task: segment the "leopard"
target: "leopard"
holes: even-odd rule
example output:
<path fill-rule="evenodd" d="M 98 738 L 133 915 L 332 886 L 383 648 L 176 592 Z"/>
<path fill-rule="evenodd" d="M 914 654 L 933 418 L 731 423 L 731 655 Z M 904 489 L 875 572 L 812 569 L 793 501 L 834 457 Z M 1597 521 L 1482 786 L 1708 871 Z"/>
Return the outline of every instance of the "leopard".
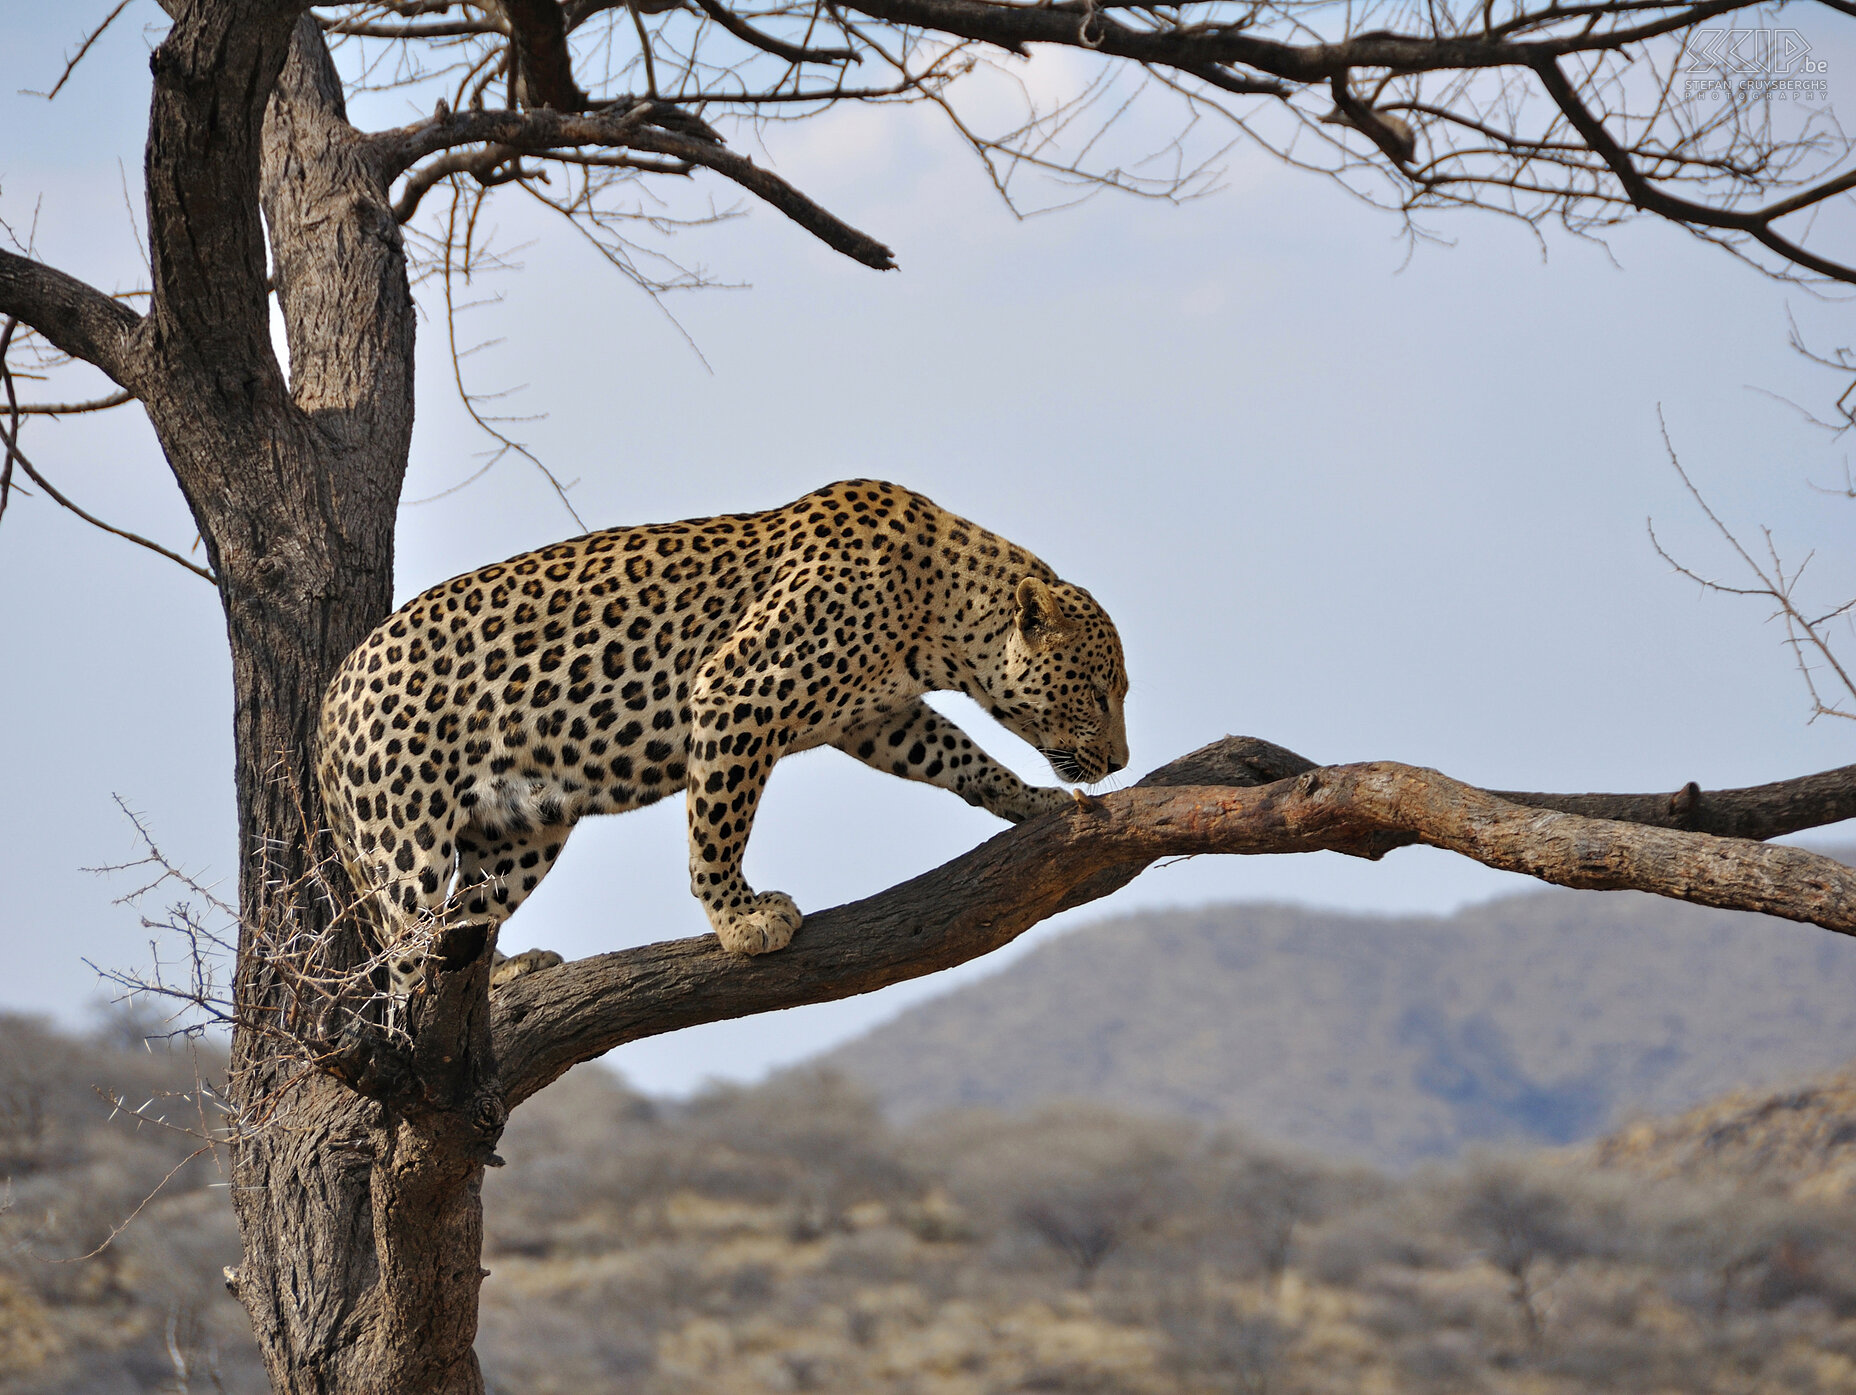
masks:
<path fill-rule="evenodd" d="M 845 479 L 769 510 L 595 531 L 468 572 L 424 591 L 387 618 L 337 668 L 320 707 L 315 765 L 335 849 L 360 899 L 396 1002 L 416 991 L 439 933 L 477 925 L 492 956 L 491 987 L 562 962 L 552 950 L 502 957 L 496 934 L 554 866 L 579 819 L 642 808 L 679 793 L 686 802 L 690 884 L 723 951 L 749 957 L 786 948 L 804 920 L 789 894 L 752 888 L 743 876 L 743 853 L 775 763 L 808 750 L 830 746 L 879 771 L 941 788 L 1013 824 L 1073 806 L 1082 790 L 1030 786 L 924 698 L 930 692 L 960 692 L 1036 749 L 1068 786 L 1093 786 L 1127 766 L 1126 671 L 1118 629 L 1095 599 L 1028 551 L 893 482 Z"/>

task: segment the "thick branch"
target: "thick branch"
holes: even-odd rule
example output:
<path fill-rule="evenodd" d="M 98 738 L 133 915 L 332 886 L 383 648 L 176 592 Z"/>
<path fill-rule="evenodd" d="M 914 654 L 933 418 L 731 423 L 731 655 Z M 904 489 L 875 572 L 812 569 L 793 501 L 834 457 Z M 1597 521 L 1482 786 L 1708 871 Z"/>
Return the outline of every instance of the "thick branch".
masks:
<path fill-rule="evenodd" d="M 1830 190 L 1846 187 L 1855 175 L 1848 174 L 1829 181 L 1824 190 L 1811 190 L 1765 209 L 1744 211 L 1714 208 L 1669 194 L 1647 178 L 1584 103 L 1551 57 L 1540 57 L 1534 65 L 1545 90 L 1592 150 L 1602 158 L 1636 207 L 1677 222 L 1746 234 L 1783 258 L 1828 278 L 1856 284 L 1856 267 L 1848 267 L 1808 251 L 1770 227 L 1775 219 L 1822 200 Z"/>
<path fill-rule="evenodd" d="M 77 279 L 34 260 L 0 249 L 0 316 L 12 316 L 32 328 L 62 352 L 100 368 L 125 387 L 138 375 L 139 357 L 135 345 L 142 318 L 123 303 Z"/>
<path fill-rule="evenodd" d="M 989 0 L 859 0 L 854 9 L 878 19 L 987 42 L 1016 51 L 1033 42 L 1092 48 L 1109 55 L 1191 71 L 1195 66 L 1240 64 L 1294 83 L 1324 82 L 1355 67 L 1414 72 L 1533 66 L 1542 60 L 1580 52 L 1613 51 L 1755 4 L 1757 0 L 1711 0 L 1678 9 L 1640 25 L 1610 29 L 1583 28 L 1570 34 L 1522 42 L 1484 35 L 1422 37 L 1371 31 L 1334 43 L 1295 45 L 1257 36 L 1240 25 L 1198 25 L 1176 29 L 1137 29 L 1116 22 L 1087 0 L 1073 0 L 1037 6 Z"/>
<path fill-rule="evenodd" d="M 545 156 L 550 150 L 579 147 L 629 148 L 667 156 L 715 171 L 762 199 L 836 250 L 876 270 L 894 269 L 893 255 L 886 246 L 835 217 L 778 176 L 728 149 L 702 121 L 668 104 L 640 101 L 601 112 L 511 111 L 446 112 L 420 124 L 381 133 L 369 140 L 380 168 L 390 177 L 428 155 L 473 144 L 495 145 Z"/>
<path fill-rule="evenodd" d="M 997 948 L 1056 912 L 1109 893 L 1164 856 L 1334 851 L 1370 856 L 1411 841 L 1451 849 L 1491 866 L 1571 887 L 1642 890 L 1702 904 L 1762 912 L 1856 934 L 1856 871 L 1807 851 L 1526 807 L 1427 770 L 1391 763 L 1309 769 L 1285 779 L 1302 758 L 1262 743 L 1226 741 L 1177 762 L 1134 789 L 1080 801 L 1074 810 L 1019 826 L 927 874 L 863 901 L 811 915 L 791 947 L 751 962 L 729 957 L 710 935 L 598 956 L 512 983 L 499 998 L 494 1029 L 508 1102 L 513 1105 L 578 1063 L 630 1040 L 711 1021 L 859 994 L 958 964 Z M 1208 776 L 1217 783 L 1178 785 L 1175 780 Z"/>
<path fill-rule="evenodd" d="M 261 133 L 267 99 L 287 57 L 299 4 L 268 0 L 261 4 L 176 4 L 174 26 L 149 59 L 154 80 L 146 158 L 147 195 L 154 292 L 148 320 L 166 358 L 185 357 L 200 382 L 247 404 L 282 398 L 282 375 L 271 346 L 264 238 L 258 198 Z"/>
<path fill-rule="evenodd" d="M 509 23 L 526 105 L 568 111 L 585 108 L 588 99 L 574 79 L 564 17 L 556 0 L 501 0 L 501 7 Z"/>
<path fill-rule="evenodd" d="M 1493 791 L 1496 797 L 1509 802 L 1596 818 L 1703 833 L 1725 838 L 1762 841 L 1856 817 L 1856 765 L 1852 765 L 1782 782 L 1738 789 L 1703 791 L 1693 782 L 1673 794 L 1551 794 Z"/>

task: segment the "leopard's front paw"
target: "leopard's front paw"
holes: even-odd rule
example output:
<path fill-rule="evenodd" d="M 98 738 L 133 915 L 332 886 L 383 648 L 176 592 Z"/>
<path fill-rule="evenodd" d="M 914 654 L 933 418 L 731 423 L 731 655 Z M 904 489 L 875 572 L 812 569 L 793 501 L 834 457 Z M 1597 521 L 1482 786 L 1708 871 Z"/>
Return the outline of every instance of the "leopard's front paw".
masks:
<path fill-rule="evenodd" d="M 1074 807 L 1075 801 L 1071 790 L 1060 788 L 1027 787 L 1019 803 L 1022 810 L 1013 822 L 1022 822 L 1053 812 L 1060 812 Z"/>
<path fill-rule="evenodd" d="M 499 953 L 494 956 L 490 980 L 490 989 L 495 990 L 516 979 L 525 975 L 558 966 L 564 962 L 562 956 L 556 952 L 535 948 L 507 958 Z"/>
<path fill-rule="evenodd" d="M 723 948 L 731 953 L 751 956 L 780 950 L 790 943 L 803 918 L 794 901 L 783 892 L 766 892 L 756 895 L 749 906 L 733 910 L 723 910 L 712 914 L 712 921 Z"/>

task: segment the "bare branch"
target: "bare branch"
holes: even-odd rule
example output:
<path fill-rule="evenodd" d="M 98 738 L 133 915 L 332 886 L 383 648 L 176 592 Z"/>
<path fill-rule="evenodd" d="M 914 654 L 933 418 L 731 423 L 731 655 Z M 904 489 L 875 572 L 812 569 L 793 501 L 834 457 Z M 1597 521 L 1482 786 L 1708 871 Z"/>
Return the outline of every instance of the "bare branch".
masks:
<path fill-rule="evenodd" d="M 63 353 L 92 364 L 130 391 L 142 364 L 135 340 L 143 319 L 124 304 L 85 283 L 30 258 L 0 249 L 0 313 L 12 316 L 34 329 Z"/>
<path fill-rule="evenodd" d="M 42 415 L 54 417 L 91 413 L 112 409 L 136 400 L 134 394 L 124 390 L 100 398 L 86 401 L 66 403 L 21 403 L 16 408 L 18 415 Z"/>
<path fill-rule="evenodd" d="M 454 384 L 461 403 L 477 427 L 499 444 L 489 461 L 468 479 L 435 497 L 441 497 L 478 479 L 510 452 L 528 460 L 544 477 L 567 512 L 583 530 L 587 527 L 568 494 L 571 484 L 565 484 L 530 449 L 501 430 L 496 420 L 486 415 L 480 405 L 483 395 L 471 391 L 464 382 L 463 359 L 472 350 L 460 351 L 457 335 L 458 318 L 463 308 L 456 299 L 456 282 L 459 277 L 469 281 L 473 249 L 471 226 L 474 222 L 475 208 L 464 219 L 459 218 L 461 196 L 454 192 L 450 214 L 450 226 L 444 239 L 441 271 L 448 345 Z M 456 259 L 461 249 L 462 265 Z"/>
<path fill-rule="evenodd" d="M 627 109 L 599 113 L 523 112 L 446 112 L 418 125 L 371 137 L 382 168 L 395 174 L 431 153 L 468 145 L 492 145 L 544 155 L 551 149 L 585 146 L 620 147 L 658 154 L 715 171 L 767 202 L 832 248 L 876 270 L 894 269 L 893 255 L 887 247 L 835 217 L 777 176 L 726 148 L 703 122 L 667 104 L 636 101 Z"/>
<path fill-rule="evenodd" d="M 1126 791 L 1078 800 L 1075 810 L 1023 823 L 936 870 L 860 902 L 811 915 L 789 948 L 748 962 L 725 954 L 711 935 L 597 956 L 517 980 L 498 995 L 493 1028 L 510 1106 L 582 1061 L 631 1040 L 706 1022 L 859 994 L 958 964 L 997 948 L 1051 915 L 1114 891 L 1159 858 L 1213 853 L 1252 854 L 1334 850 L 1373 858 L 1410 841 L 1446 848 L 1491 866 L 1571 887 L 1639 889 L 1701 904 L 1758 911 L 1856 935 L 1856 870 L 1800 849 L 1585 817 L 1515 803 L 1430 771 L 1388 762 L 1314 769 L 1253 788 L 1239 788 L 1300 760 L 1286 751 L 1256 762 L 1257 743 L 1227 738 Z M 1173 785 L 1171 779 L 1227 772 L 1216 785 Z"/>
<path fill-rule="evenodd" d="M 1574 53 L 1612 51 L 1757 4 L 1760 0 L 1711 0 L 1677 9 L 1643 25 L 1612 29 L 1591 29 L 1551 38 L 1522 42 L 1479 35 L 1401 35 L 1380 30 L 1356 34 L 1340 41 L 1295 45 L 1251 33 L 1249 24 L 1205 24 L 1150 30 L 1133 28 L 1106 17 L 1095 4 L 1077 0 L 1034 6 L 985 0 L 859 0 L 856 10 L 893 23 L 919 26 L 1018 50 L 1031 42 L 1090 48 L 1114 56 L 1183 69 L 1199 64 L 1240 64 L 1300 85 L 1328 81 L 1354 68 L 1388 69 L 1406 73 L 1522 67 Z"/>
<path fill-rule="evenodd" d="M 718 0 L 694 0 L 701 11 L 731 34 L 752 46 L 796 64 L 805 63 L 834 64 L 859 61 L 854 51 L 846 47 L 826 48 L 812 48 L 788 43 L 758 30 L 742 20 Z"/>
<path fill-rule="evenodd" d="M 1770 567 L 1757 561 L 1716 513 L 1682 466 L 1664 425 L 1663 439 L 1670 463 L 1700 510 L 1755 578 L 1756 585 L 1737 588 L 1702 575 L 1676 560 L 1657 539 L 1653 526 L 1649 530 L 1653 548 L 1675 571 L 1707 590 L 1723 594 L 1764 598 L 1776 604 L 1775 618 L 1784 620 L 1788 644 L 1810 696 L 1814 715 L 1856 720 L 1856 710 L 1846 709 L 1824 699 L 1808 655 L 1815 653 L 1850 697 L 1856 700 L 1856 682 L 1822 631 L 1824 625 L 1856 608 L 1856 597 L 1815 616 L 1804 613 L 1793 599 L 1795 590 L 1809 557 L 1788 575 L 1769 532 L 1765 535 Z"/>
<path fill-rule="evenodd" d="M 323 33 L 333 36 L 352 36 L 407 41 L 507 33 L 505 27 L 489 20 L 465 20 L 443 21 L 421 24 L 392 24 L 357 20 L 328 18 L 319 20 Z"/>
<path fill-rule="evenodd" d="M 0 427 L 0 450 L 4 451 L 7 472 L 15 464 L 55 502 L 96 528 L 157 553 L 216 586 L 218 580 L 212 573 L 180 555 L 143 536 L 110 524 L 81 508 L 53 486 L 18 449 L 15 432 Z"/>
<path fill-rule="evenodd" d="M 488 184 L 498 166 L 508 161 L 513 152 L 506 147 L 491 146 L 484 149 L 449 152 L 412 173 L 408 178 L 399 197 L 393 204 L 393 213 L 397 222 L 404 224 L 414 217 L 425 195 L 438 184 L 456 174 L 470 174 L 483 184 Z"/>
<path fill-rule="evenodd" d="M 49 101 L 55 98 L 92 47 L 113 22 L 128 6 L 131 0 L 121 0 L 107 16 L 86 36 L 75 55 L 68 60 L 58 80 L 49 91 L 42 95 Z"/>
<path fill-rule="evenodd" d="M 0 462 L 0 518 L 3 518 L 10 499 L 16 454 L 16 444 L 20 430 L 21 413 L 11 368 L 7 358 L 13 338 L 19 324 L 17 318 L 9 316 L 0 330 L 0 383 L 4 388 L 8 417 L 5 433 L 5 450 Z"/>
<path fill-rule="evenodd" d="M 1577 95 L 1554 60 L 1544 56 L 1534 64 L 1546 91 L 1595 153 L 1602 158 L 1628 194 L 1634 206 L 1684 224 L 1743 232 L 1785 259 L 1830 279 L 1856 284 L 1856 267 L 1848 267 L 1810 252 L 1776 232 L 1770 225 L 1776 218 L 1830 195 L 1836 188 L 1847 187 L 1856 174 L 1840 176 L 1822 190 L 1785 200 L 1770 209 L 1743 211 L 1714 208 L 1666 193 L 1645 176 Z"/>
<path fill-rule="evenodd" d="M 897 267 L 890 248 L 838 219 L 779 177 L 722 146 L 666 130 L 645 129 L 632 138 L 633 147 L 661 154 L 715 171 L 763 200 L 833 249 L 874 270 L 893 270 Z"/>
<path fill-rule="evenodd" d="M 531 151 L 584 146 L 619 147 L 629 146 L 633 135 L 648 124 L 690 130 L 715 142 L 721 138 L 697 118 L 670 104 L 629 97 L 617 100 L 609 109 L 581 114 L 546 111 L 455 111 L 445 108 L 426 121 L 366 137 L 383 176 L 393 179 L 430 155 L 463 147 L 496 145 Z"/>

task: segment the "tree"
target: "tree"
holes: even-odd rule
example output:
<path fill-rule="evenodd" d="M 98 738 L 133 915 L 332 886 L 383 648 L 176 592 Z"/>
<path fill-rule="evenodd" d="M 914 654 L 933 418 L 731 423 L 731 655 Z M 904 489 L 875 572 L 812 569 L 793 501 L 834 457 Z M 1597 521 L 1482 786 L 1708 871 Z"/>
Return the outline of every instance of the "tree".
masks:
<path fill-rule="evenodd" d="M 1320 1194 L 1326 1179 L 1318 1170 L 1282 1157 L 1260 1154 L 1246 1158 L 1240 1171 L 1227 1184 L 1231 1210 L 1246 1221 L 1262 1272 L 1271 1285 L 1280 1287 L 1295 1241 L 1296 1226 L 1304 1221 L 1319 1220 L 1322 1201 Z"/>
<path fill-rule="evenodd" d="M 737 10 L 717 1 L 401 0 L 312 10 L 291 0 L 166 0 L 172 27 L 155 51 L 145 175 L 151 284 L 142 310 L 21 251 L 0 251 L 0 351 L 93 363 L 120 387 L 92 407 L 140 403 L 199 527 L 206 566 L 225 611 L 234 670 L 240 870 L 228 1144 L 245 1257 L 235 1280 L 278 1390 L 482 1390 L 473 1352 L 482 1227 L 477 1189 L 509 1110 L 572 1066 L 624 1041 L 690 1024 L 861 992 L 986 953 L 1056 911 L 1107 894 L 1164 855 L 1333 850 L 1369 857 L 1418 841 L 1568 886 L 1630 887 L 1856 931 L 1856 876 L 1824 858 L 1755 841 L 1856 814 L 1856 766 L 1753 790 L 1630 796 L 1501 795 L 1390 762 L 1325 768 L 1265 742 L 1233 739 L 1169 765 L 1140 784 L 1004 834 L 944 868 L 864 902 L 812 916 L 799 944 L 745 967 L 704 939 L 597 957 L 521 983 L 491 1002 L 486 956 L 457 953 L 416 1008 L 403 1043 L 366 1001 L 323 994 L 366 958 L 330 864 L 311 768 L 316 705 L 329 673 L 391 607 L 393 525 L 411 437 L 415 317 L 409 266 L 451 271 L 473 256 L 476 208 L 499 187 L 540 196 L 596 239 L 617 269 L 652 287 L 684 275 L 643 260 L 627 201 L 644 183 L 708 173 L 734 183 L 855 261 L 886 269 L 889 251 L 725 144 L 714 125 L 886 100 L 928 101 L 946 112 L 1009 197 L 1018 170 L 1043 167 L 1143 193 L 1189 192 L 1202 167 L 1188 138 L 1153 178 L 1065 141 L 1113 82 L 1147 85 L 1189 124 L 1207 114 L 1416 218 L 1462 203 L 1591 230 L 1642 208 L 1788 276 L 1852 282 L 1810 213 L 1856 183 L 1844 145 L 1813 120 L 1752 122 L 1734 104 L 1703 120 L 1674 96 L 1684 64 L 1711 61 L 1710 21 L 1763 21 L 1773 11 L 1739 1 L 1328 13 L 1282 4 L 1131 8 L 1071 0 L 1031 7 L 980 0 L 825 0 Z M 1092 53 L 1096 83 L 992 136 L 960 105 L 985 67 L 1035 44 Z M 372 132 L 349 122 L 347 96 L 382 70 L 437 99 L 431 118 Z M 8 369 L 0 509 L 18 476 L 59 498 L 21 446 L 21 422 L 49 405 L 22 402 Z M 387 62 L 338 69 L 330 42 L 387 44 Z M 273 295 L 289 337 L 287 374 L 267 331 Z M 441 187 L 449 197 L 432 224 L 415 221 Z"/>
<path fill-rule="evenodd" d="M 1517 1164 L 1493 1159 L 1473 1168 L 1454 1207 L 1454 1227 L 1480 1248 L 1488 1262 L 1508 1278 L 1510 1294 L 1529 1344 L 1537 1343 L 1543 1330 L 1536 1270 L 1542 1264 L 1566 1264 L 1596 1250 L 1597 1227 L 1590 1218 L 1579 1214 L 1563 1183 L 1551 1177 L 1531 1176 Z"/>

